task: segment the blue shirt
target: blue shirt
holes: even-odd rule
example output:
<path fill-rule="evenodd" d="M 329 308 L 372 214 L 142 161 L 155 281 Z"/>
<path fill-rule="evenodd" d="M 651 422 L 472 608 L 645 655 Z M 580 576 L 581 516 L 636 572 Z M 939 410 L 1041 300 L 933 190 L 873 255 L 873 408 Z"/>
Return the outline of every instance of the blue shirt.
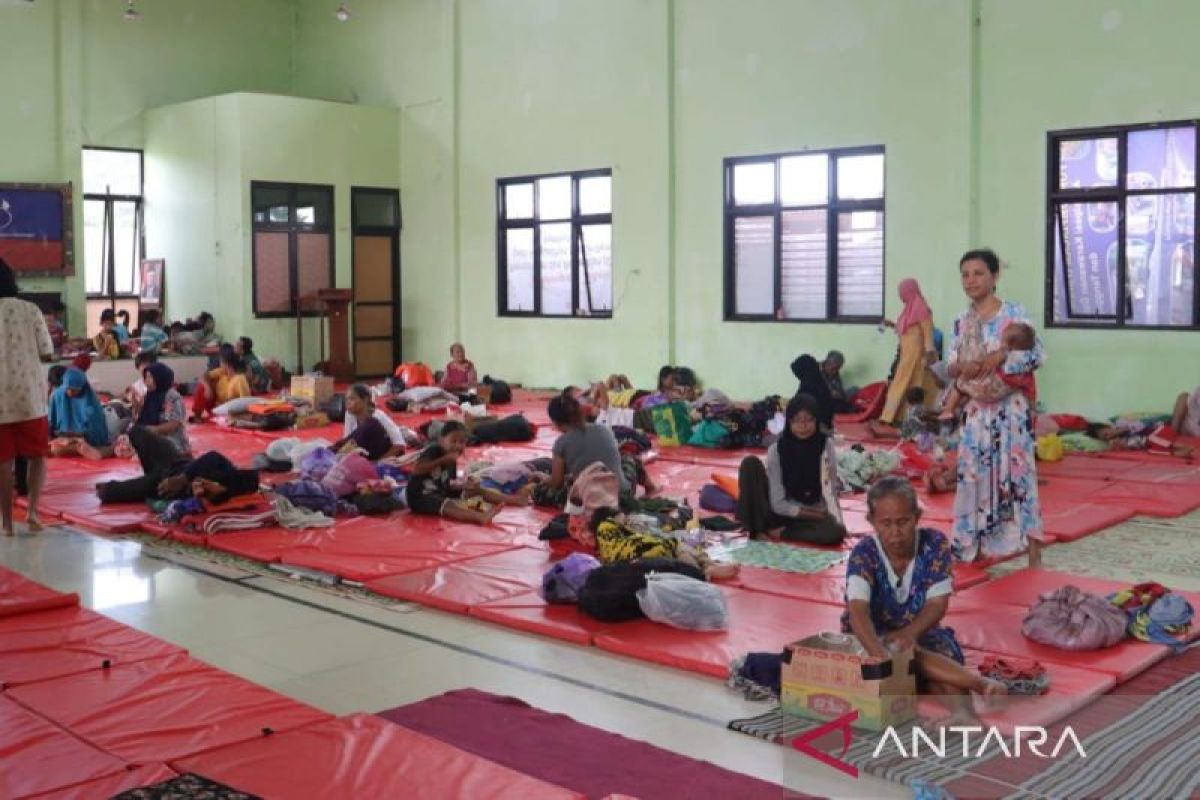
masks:
<path fill-rule="evenodd" d="M 147 352 L 157 352 L 163 343 L 168 340 L 168 335 L 159 327 L 151 323 L 144 323 L 141 328 L 140 349 Z"/>

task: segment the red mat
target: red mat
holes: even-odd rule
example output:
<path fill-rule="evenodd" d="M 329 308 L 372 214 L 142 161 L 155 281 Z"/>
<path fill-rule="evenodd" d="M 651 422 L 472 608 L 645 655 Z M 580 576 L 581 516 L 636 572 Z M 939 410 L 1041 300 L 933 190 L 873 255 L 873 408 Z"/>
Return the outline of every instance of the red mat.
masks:
<path fill-rule="evenodd" d="M 182 648 L 142 632 L 87 609 L 76 606 L 0 619 L 0 686 L 7 687 L 99 669 L 105 667 L 136 662 L 185 652 Z"/>
<path fill-rule="evenodd" d="M 28 708 L 114 756 L 134 763 L 165 762 L 227 744 L 262 737 L 265 728 L 280 732 L 329 719 L 329 715 L 184 655 L 177 655 L 10 688 L 6 693 Z"/>
<path fill-rule="evenodd" d="M 730 630 L 705 633 L 681 630 L 647 620 L 619 623 L 594 637 L 594 644 L 602 649 L 647 661 L 722 678 L 727 677 L 730 660 L 749 652 L 779 652 L 788 643 L 816 633 L 840 630 L 841 607 L 726 587 L 722 587 L 728 601 Z"/>
<path fill-rule="evenodd" d="M 731 450 L 706 448 L 683 445 L 674 447 L 656 447 L 660 459 L 664 461 L 707 466 L 736 472 L 741 462 L 745 457 L 753 455 L 761 458 L 765 457 L 766 449 L 739 449 Z"/>
<path fill-rule="evenodd" d="M 1008 698 L 1002 706 L 995 709 L 987 708 L 977 697 L 975 707 L 985 726 L 993 726 L 1010 736 L 1016 726 L 1049 726 L 1086 705 L 1115 686 L 1116 681 L 1113 676 L 1082 668 L 1047 662 L 1045 666 L 1050 683 L 1045 694 L 1037 696 L 1013 696 Z M 946 707 L 933 697 L 922 697 L 918 702 L 919 713 L 924 717 L 938 719 L 950 715 Z M 964 653 L 968 667 L 974 672 L 985 656 L 984 652 L 966 649 Z"/>
<path fill-rule="evenodd" d="M 12 700 L 0 694 L 0 797 L 15 798 L 57 789 L 90 780 L 123 772 L 125 765 L 120 759 L 80 740 Z"/>
<path fill-rule="evenodd" d="M 1145 483 L 1133 481 L 1120 481 L 1107 484 L 1103 490 L 1091 498 L 1094 502 L 1109 506 L 1114 506 L 1132 509 L 1138 513 L 1155 517 L 1172 518 L 1182 516 L 1200 507 L 1200 490 L 1194 487 L 1169 483 Z"/>
<path fill-rule="evenodd" d="M 90 800 L 94 798 L 109 798 L 126 791 L 152 785 L 178 777 L 177 773 L 162 764 L 152 764 L 139 766 L 127 765 L 125 771 L 50 792 L 31 795 L 29 800 Z"/>
<path fill-rule="evenodd" d="M 966 648 L 1082 668 L 1111 675 L 1122 683 L 1167 656 L 1168 647 L 1128 639 L 1112 647 L 1094 651 L 1068 651 L 1034 642 L 1022 634 L 1021 625 L 1026 613 L 1026 608 L 992 603 L 977 605 L 967 599 L 968 593 L 964 592 L 960 603 L 952 603 L 943 623 L 952 628 L 960 645 Z"/>
<path fill-rule="evenodd" d="M 541 585 L 542 577 L 552 564 L 546 551 L 522 547 L 512 550 L 369 581 L 366 588 L 384 595 L 458 613 L 466 613 L 469 607 L 510 597 L 536 589 Z"/>
<path fill-rule="evenodd" d="M 371 715 L 355 714 L 275 736 L 257 739 L 172 762 L 172 766 L 179 772 L 193 772 L 263 798 L 498 798 L 579 798 L 578 794 L 528 776 L 434 739 Z M 489 735 L 505 735 L 502 731 L 492 730 Z"/>
<path fill-rule="evenodd" d="M 788 572 L 775 569 L 743 565 L 740 569 L 737 579 L 728 584 L 748 591 L 844 607 L 844 593 L 846 581 L 844 567 L 808 574 Z"/>
<path fill-rule="evenodd" d="M 322 530 L 323 535 L 308 537 L 279 555 L 282 563 L 320 570 L 358 581 L 365 581 L 513 549 L 503 529 L 452 522 L 441 518 L 404 514 L 393 518 L 361 517 L 339 523 L 336 528 Z"/>
<path fill-rule="evenodd" d="M 468 611 L 470 616 L 507 627 L 583 645 L 591 644 L 595 635 L 610 630 L 615 624 L 601 622 L 580 613 L 575 605 L 547 604 L 536 592 L 532 591 L 504 599 L 473 606 Z"/>
<path fill-rule="evenodd" d="M 254 530 L 229 532 L 210 536 L 207 543 L 211 548 L 263 563 L 275 563 L 279 561 L 282 554 L 302 541 L 325 537 L 330 529 L 321 528 L 302 530 L 295 530 L 274 526 Z"/>
<path fill-rule="evenodd" d="M 62 593 L 36 582 L 13 570 L 0 566 L 0 619 L 12 616 L 53 609 L 75 606 L 79 604 L 78 594 L 72 593 Z"/>
<path fill-rule="evenodd" d="M 90 529 L 108 533 L 124 533 L 138 531 L 143 522 L 151 520 L 152 516 L 144 503 L 120 504 L 101 504 L 95 490 L 96 484 L 112 480 L 123 480 L 142 475 L 136 465 L 127 461 L 106 460 L 90 463 L 103 465 L 103 468 L 83 470 L 76 469 L 51 473 L 39 504 L 39 509 Z"/>
<path fill-rule="evenodd" d="M 562 714 L 553 714 L 530 706 L 520 700 L 466 688 L 380 713 L 381 717 L 446 742 L 520 772 L 578 791 L 587 797 L 692 798 L 711 800 L 775 799 L 800 796 L 781 787 L 578 722 Z"/>
<path fill-rule="evenodd" d="M 961 596 L 963 600 L 977 606 L 996 605 L 1015 606 L 1027 610 L 1042 594 L 1052 592 L 1066 585 L 1073 585 L 1084 591 L 1102 596 L 1107 596 L 1131 585 L 1120 581 L 1071 574 L 1053 570 L 1025 568 L 993 580 L 964 592 Z M 1200 592 L 1178 591 L 1195 608 L 1200 609 Z M 1193 626 L 1190 638 L 1200 637 L 1200 627 Z"/>
<path fill-rule="evenodd" d="M 1126 521 L 1137 514 L 1133 509 L 1122 506 L 1099 505 L 1093 502 L 1065 501 L 1052 498 L 1042 502 L 1043 528 L 1046 534 L 1060 541 L 1072 541 Z"/>

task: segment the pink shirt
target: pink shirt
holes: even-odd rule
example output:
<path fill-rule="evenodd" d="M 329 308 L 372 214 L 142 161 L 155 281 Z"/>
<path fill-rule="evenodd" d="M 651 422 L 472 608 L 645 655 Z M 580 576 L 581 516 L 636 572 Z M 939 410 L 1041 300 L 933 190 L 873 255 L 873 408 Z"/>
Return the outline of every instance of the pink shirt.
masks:
<path fill-rule="evenodd" d="M 460 364 L 452 361 L 447 364 L 442 381 L 442 387 L 449 390 L 458 389 L 466 389 L 478 382 L 475 368 L 472 362 L 468 360 Z"/>

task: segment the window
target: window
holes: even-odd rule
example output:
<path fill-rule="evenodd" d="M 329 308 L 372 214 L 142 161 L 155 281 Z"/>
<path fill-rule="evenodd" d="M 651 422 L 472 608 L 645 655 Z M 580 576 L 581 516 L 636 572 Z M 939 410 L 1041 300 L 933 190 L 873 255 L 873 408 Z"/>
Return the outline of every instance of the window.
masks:
<path fill-rule="evenodd" d="M 498 311 L 503 316 L 610 317 L 612 310 L 612 238 L 611 169 L 498 180 Z"/>
<path fill-rule="evenodd" d="M 286 317 L 300 314 L 299 299 L 334 285 L 333 189 L 329 186 L 251 182 L 253 243 L 253 292 L 254 312 L 257 317 Z"/>
<path fill-rule="evenodd" d="M 1047 324 L 1061 326 L 1159 328 L 1198 328 L 1200 324 L 1194 257 L 1197 197 L 1197 122 L 1178 122 L 1049 133 L 1047 228 Z"/>
<path fill-rule="evenodd" d="M 725 159 L 725 320 L 761 320 L 877 322 L 883 314 L 884 247 L 884 147 L 866 147 Z"/>
<path fill-rule="evenodd" d="M 84 203 L 84 247 L 85 283 L 88 296 L 114 299 L 136 295 L 139 288 L 139 267 L 144 249 L 144 234 L 142 226 L 143 184 L 143 155 L 141 151 L 100 148 L 84 148 L 82 152 Z"/>

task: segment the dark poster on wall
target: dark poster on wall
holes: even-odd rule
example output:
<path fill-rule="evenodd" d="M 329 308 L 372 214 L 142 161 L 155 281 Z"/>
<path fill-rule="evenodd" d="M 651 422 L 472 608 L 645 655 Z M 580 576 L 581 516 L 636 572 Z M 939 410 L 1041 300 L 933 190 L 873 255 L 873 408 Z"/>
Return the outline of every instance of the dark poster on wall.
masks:
<path fill-rule="evenodd" d="M 70 184 L 0 184 L 0 256 L 20 275 L 68 276 L 74 274 L 74 259 Z"/>
<path fill-rule="evenodd" d="M 1115 202 L 1084 203 L 1072 202 L 1059 204 L 1056 210 L 1055 226 L 1056 238 L 1055 256 L 1058 263 L 1060 290 L 1056 297 L 1058 319 L 1111 319 L 1116 317 L 1116 281 L 1118 250 L 1118 208 Z M 1113 138 L 1061 142 L 1059 153 L 1059 187 L 1063 189 L 1117 186 L 1117 140 Z"/>

